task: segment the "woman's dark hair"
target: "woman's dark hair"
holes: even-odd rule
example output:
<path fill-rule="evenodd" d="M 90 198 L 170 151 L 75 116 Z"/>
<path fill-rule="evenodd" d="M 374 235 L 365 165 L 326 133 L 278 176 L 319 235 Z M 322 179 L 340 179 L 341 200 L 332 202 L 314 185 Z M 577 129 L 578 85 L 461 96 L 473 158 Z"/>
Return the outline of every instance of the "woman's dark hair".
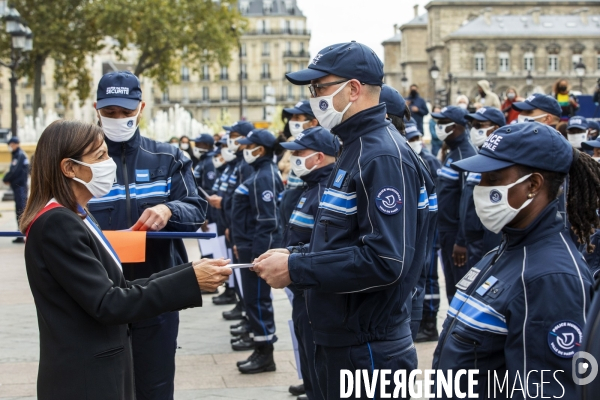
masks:
<path fill-rule="evenodd" d="M 41 135 L 36 147 L 35 156 L 31 170 L 31 192 L 25 209 L 19 221 L 19 228 L 24 234 L 37 215 L 53 197 L 61 205 L 77 213 L 77 201 L 70 185 L 71 180 L 64 175 L 61 168 L 61 160 L 66 159 L 81 160 L 83 156 L 99 148 L 104 141 L 104 135 L 102 129 L 96 125 L 75 121 L 69 121 L 59 120 L 49 125 Z"/>
<path fill-rule="evenodd" d="M 404 137 L 405 134 L 405 124 L 404 120 L 410 120 L 411 116 L 411 114 L 410 110 L 407 105 L 406 107 L 405 105 L 405 110 L 403 115 L 399 116 L 391 114 L 388 113 L 388 116 L 394 126 Z"/>
<path fill-rule="evenodd" d="M 560 79 L 556 81 L 553 86 L 553 90 L 555 95 L 559 93 L 561 93 L 558 88 L 559 88 L 560 84 L 564 82 L 567 89 L 567 92 L 570 91 L 570 86 L 568 80 L 564 79 Z"/>

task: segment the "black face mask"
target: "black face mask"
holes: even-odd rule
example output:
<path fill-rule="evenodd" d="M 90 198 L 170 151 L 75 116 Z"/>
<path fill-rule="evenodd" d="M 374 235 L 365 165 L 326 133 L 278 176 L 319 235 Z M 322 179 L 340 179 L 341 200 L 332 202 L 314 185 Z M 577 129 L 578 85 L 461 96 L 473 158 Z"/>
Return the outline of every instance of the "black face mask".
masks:
<path fill-rule="evenodd" d="M 565 86 L 559 86 L 558 89 L 560 92 L 564 92 L 567 91 L 567 87 Z"/>
<path fill-rule="evenodd" d="M 418 95 L 418 91 L 416 90 L 411 90 L 410 92 L 410 96 L 413 97 L 417 97 Z"/>

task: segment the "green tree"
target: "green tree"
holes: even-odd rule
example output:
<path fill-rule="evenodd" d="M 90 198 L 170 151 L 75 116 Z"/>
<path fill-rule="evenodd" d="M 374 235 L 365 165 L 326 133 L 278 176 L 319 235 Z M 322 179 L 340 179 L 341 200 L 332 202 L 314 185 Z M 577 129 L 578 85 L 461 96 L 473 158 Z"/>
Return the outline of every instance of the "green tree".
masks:
<path fill-rule="evenodd" d="M 106 27 L 102 25 L 102 15 L 105 6 L 114 0 L 15 0 L 11 2 L 18 11 L 34 33 L 33 50 L 22 65 L 18 75 L 28 75 L 34 86 L 33 106 L 36 111 L 41 105 L 41 88 L 43 67 L 49 57 L 57 61 L 54 76 L 55 83 L 60 90 L 63 103 L 67 105 L 69 93 L 75 92 L 81 100 L 89 96 L 91 88 L 91 75 L 86 66 L 86 57 L 100 50 L 102 46 L 101 42 L 106 34 Z M 0 40 L 5 52 L 9 52 L 9 35 L 3 34 Z"/>
<path fill-rule="evenodd" d="M 115 27 L 110 35 L 116 40 L 117 44 L 115 49 L 121 58 L 126 58 L 126 52 L 135 49 L 137 53 L 137 62 L 134 69 L 136 75 L 144 75 L 155 79 L 163 91 L 169 82 L 179 82 L 181 65 L 184 63 L 193 70 L 198 70 L 202 63 L 217 61 L 226 66 L 229 62 L 232 49 L 236 47 L 240 36 L 246 26 L 246 22 L 239 12 L 236 1 L 193 0 L 115 0 L 105 9 L 108 19 L 105 24 Z"/>

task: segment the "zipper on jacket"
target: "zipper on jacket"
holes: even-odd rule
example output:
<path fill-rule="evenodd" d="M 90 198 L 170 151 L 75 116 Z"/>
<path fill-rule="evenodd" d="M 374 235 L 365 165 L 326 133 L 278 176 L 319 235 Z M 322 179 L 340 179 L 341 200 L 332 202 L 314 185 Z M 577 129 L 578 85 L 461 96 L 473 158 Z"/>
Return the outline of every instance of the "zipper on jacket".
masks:
<path fill-rule="evenodd" d="M 457 333 L 455 332 L 451 334 L 455 339 L 462 343 L 466 344 L 471 345 L 473 346 L 474 356 L 474 369 L 477 369 L 477 365 L 478 359 L 477 348 L 481 345 L 477 341 L 470 339 L 465 338 Z"/>
<path fill-rule="evenodd" d="M 325 226 L 325 242 L 329 242 L 328 227 L 329 226 L 338 227 L 342 227 L 339 225 L 334 223 L 330 220 L 328 220 L 324 219 L 326 220 L 322 220 L 319 222 Z"/>
<path fill-rule="evenodd" d="M 126 196 L 126 206 L 128 226 L 132 228 L 133 224 L 131 218 L 131 213 L 130 192 L 128 178 L 128 173 L 126 161 L 126 145 L 123 141 L 122 146 L 122 151 L 121 158 L 123 169 L 123 173 L 124 181 Z"/>

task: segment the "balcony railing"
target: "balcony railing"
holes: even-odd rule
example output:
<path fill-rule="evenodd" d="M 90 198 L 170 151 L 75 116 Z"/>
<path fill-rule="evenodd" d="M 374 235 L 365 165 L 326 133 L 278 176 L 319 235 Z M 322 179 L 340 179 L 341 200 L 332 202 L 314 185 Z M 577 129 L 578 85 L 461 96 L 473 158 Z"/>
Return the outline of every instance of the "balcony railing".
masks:
<path fill-rule="evenodd" d="M 294 52 L 292 51 L 284 51 L 283 55 L 284 57 L 293 58 L 309 58 L 310 56 L 308 52 L 306 51 L 301 50 L 301 51 Z"/>
<path fill-rule="evenodd" d="M 267 73 L 263 72 L 262 74 L 261 72 L 261 79 L 271 79 L 271 75 L 268 71 Z"/>
<path fill-rule="evenodd" d="M 220 80 L 229 80 L 229 75 L 227 74 L 220 74 Z"/>
<path fill-rule="evenodd" d="M 256 29 L 258 30 L 248 31 L 244 32 L 244 35 L 290 35 L 303 36 L 307 36 L 311 35 L 310 30 L 304 29 Z"/>

